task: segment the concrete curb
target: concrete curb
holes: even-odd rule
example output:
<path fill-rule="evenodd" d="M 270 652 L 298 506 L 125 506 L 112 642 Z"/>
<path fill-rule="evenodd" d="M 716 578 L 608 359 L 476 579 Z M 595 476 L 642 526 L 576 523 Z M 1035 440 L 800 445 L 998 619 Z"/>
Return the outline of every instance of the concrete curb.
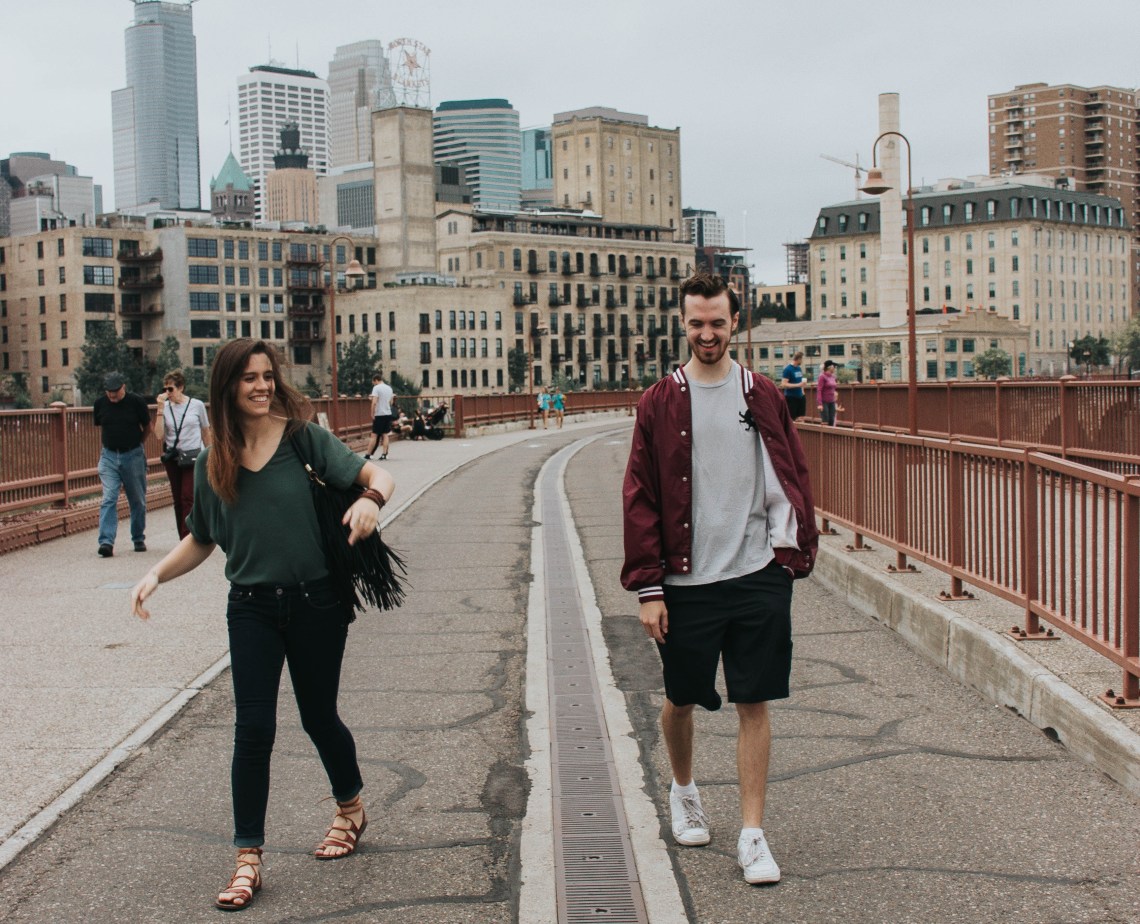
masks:
<path fill-rule="evenodd" d="M 1108 713 L 1024 653 L 1012 640 L 983 626 L 860 562 L 856 557 L 821 545 L 813 574 L 832 591 L 844 595 L 852 607 L 889 627 L 924 657 L 946 670 L 954 679 L 973 688 L 990 701 L 1013 710 L 1065 746 L 1073 755 L 1100 771 L 1134 795 L 1140 796 L 1140 736 L 1115 721 Z"/>

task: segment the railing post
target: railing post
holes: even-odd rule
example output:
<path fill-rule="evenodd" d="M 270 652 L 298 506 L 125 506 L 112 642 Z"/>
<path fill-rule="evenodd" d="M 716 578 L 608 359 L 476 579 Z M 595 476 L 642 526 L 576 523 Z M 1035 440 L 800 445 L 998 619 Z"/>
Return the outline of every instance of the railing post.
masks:
<path fill-rule="evenodd" d="M 464 416 L 463 395 L 454 395 L 452 399 L 452 411 L 454 423 L 453 425 L 455 438 L 463 438 L 465 435 L 465 425 Z"/>
<path fill-rule="evenodd" d="M 854 452 L 853 472 L 854 498 L 854 532 L 853 543 L 846 546 L 847 551 L 856 552 L 871 551 L 872 547 L 864 543 L 862 534 L 858 529 L 865 523 L 864 510 L 864 492 L 866 484 L 863 474 L 862 441 L 857 438 L 852 441 Z"/>
<path fill-rule="evenodd" d="M 995 398 L 994 405 L 996 418 L 995 423 L 995 434 L 998 447 L 1004 445 L 1003 440 L 1004 435 L 1002 405 L 1002 382 L 996 379 L 994 383 L 995 393 Z"/>
<path fill-rule="evenodd" d="M 1121 599 L 1121 623 L 1119 645 L 1122 656 L 1134 662 L 1140 655 L 1140 497 L 1135 492 L 1135 481 L 1129 479 L 1128 489 L 1122 500 Z M 1125 666 L 1120 694 L 1110 688 L 1101 698 L 1114 707 L 1140 707 L 1140 678 Z"/>
<path fill-rule="evenodd" d="M 907 506 L 907 454 L 915 448 L 900 440 L 896 440 L 893 447 L 894 477 L 894 499 L 895 515 L 893 540 L 900 546 L 909 544 Z M 907 554 L 900 549 L 896 549 L 896 564 L 887 566 L 888 571 L 894 573 L 915 573 L 918 569 L 907 562 Z"/>
<path fill-rule="evenodd" d="M 1022 560 L 1021 575 L 1025 609 L 1024 626 L 1013 626 L 1007 634 L 1018 641 L 1054 640 L 1060 637 L 1050 628 L 1042 632 L 1039 618 L 1032 608 L 1039 598 L 1039 582 L 1040 568 L 1038 534 L 1040 496 L 1038 470 L 1031 457 L 1031 450 L 1025 449 L 1022 456 L 1021 543 Z"/>
<path fill-rule="evenodd" d="M 1060 440 L 1061 458 L 1068 459 L 1068 448 L 1072 445 L 1071 428 L 1075 419 L 1075 409 L 1071 405 L 1075 390 L 1069 386 L 1075 380 L 1075 376 L 1067 375 L 1059 378 L 1060 394 L 1060 417 L 1061 427 Z"/>
<path fill-rule="evenodd" d="M 965 508 L 963 468 L 964 464 L 964 454 L 956 445 L 952 439 L 948 448 L 947 499 L 947 528 L 949 532 L 947 539 L 948 558 L 950 567 L 956 570 L 962 569 L 965 563 Z M 943 600 L 973 600 L 975 595 L 963 589 L 961 577 L 952 574 L 950 592 L 941 591 L 938 596 Z"/>
<path fill-rule="evenodd" d="M 70 486 L 69 481 L 66 412 L 67 404 L 63 402 L 53 402 L 49 405 L 52 410 L 51 426 L 52 464 L 53 472 L 60 476 L 62 489 L 62 497 L 52 506 L 61 507 L 66 507 L 70 500 Z"/>

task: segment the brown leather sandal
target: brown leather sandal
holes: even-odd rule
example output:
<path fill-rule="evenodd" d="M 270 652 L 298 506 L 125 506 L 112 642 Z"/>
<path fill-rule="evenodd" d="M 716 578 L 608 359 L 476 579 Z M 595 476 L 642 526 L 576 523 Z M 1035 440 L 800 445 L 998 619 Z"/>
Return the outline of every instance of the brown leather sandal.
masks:
<path fill-rule="evenodd" d="M 215 902 L 216 907 L 224 911 L 240 911 L 250 906 L 254 896 L 261 888 L 260 859 L 263 852 L 261 848 L 240 848 L 237 855 L 237 867 L 226 888 L 220 893 Z M 251 861 L 251 857 L 257 858 Z"/>
<path fill-rule="evenodd" d="M 337 802 L 337 812 L 332 825 L 328 830 L 324 839 L 316 848 L 314 852 L 316 859 L 324 861 L 338 860 L 350 856 L 356 851 L 359 840 L 368 825 L 361 799 L 359 796 L 346 803 Z M 361 819 L 359 826 L 346 814 L 345 809 L 354 813 L 359 807 Z M 329 854 L 320 852 L 329 848 L 344 848 L 343 853 Z M 348 827 L 343 827 L 337 824 L 342 820 Z"/>

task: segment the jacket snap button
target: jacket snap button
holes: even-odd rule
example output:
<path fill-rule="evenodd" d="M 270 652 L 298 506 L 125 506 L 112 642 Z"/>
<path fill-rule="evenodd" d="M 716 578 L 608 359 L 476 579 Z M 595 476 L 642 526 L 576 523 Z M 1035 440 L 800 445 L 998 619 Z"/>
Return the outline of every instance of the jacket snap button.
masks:
<path fill-rule="evenodd" d="M 683 482 L 687 482 L 688 480 L 687 476 L 683 476 L 682 479 Z"/>
<path fill-rule="evenodd" d="M 687 566 L 683 566 L 682 570 L 686 572 L 689 570 L 688 566 L 686 565 Z"/>
<path fill-rule="evenodd" d="M 687 432 L 683 430 L 680 433 L 680 435 L 684 437 L 685 436 L 687 435 Z"/>
<path fill-rule="evenodd" d="M 685 529 L 687 529 L 689 528 L 689 524 L 687 523 L 685 523 L 684 526 Z"/>

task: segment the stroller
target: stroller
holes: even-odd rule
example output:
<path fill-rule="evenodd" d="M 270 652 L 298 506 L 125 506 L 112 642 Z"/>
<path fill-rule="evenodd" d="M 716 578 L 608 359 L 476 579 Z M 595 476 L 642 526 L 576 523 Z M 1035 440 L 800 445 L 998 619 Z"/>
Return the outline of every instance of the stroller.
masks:
<path fill-rule="evenodd" d="M 414 436 L 423 436 L 430 440 L 442 440 L 444 436 L 443 425 L 447 417 L 448 409 L 446 404 L 441 404 L 425 415 L 418 415 L 414 423 Z"/>

